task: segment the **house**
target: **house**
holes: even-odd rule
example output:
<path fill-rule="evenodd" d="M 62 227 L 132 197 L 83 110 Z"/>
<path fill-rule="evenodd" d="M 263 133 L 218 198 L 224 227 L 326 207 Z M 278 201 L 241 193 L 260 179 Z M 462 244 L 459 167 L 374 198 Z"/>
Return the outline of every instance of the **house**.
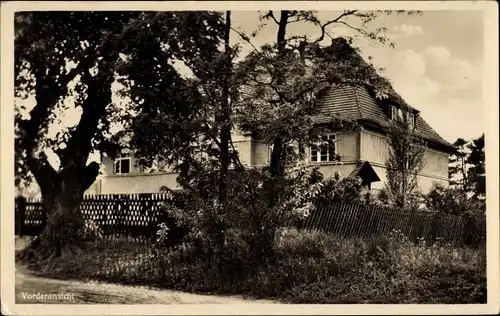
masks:
<path fill-rule="evenodd" d="M 317 124 L 328 123 L 328 115 L 334 115 L 355 121 L 361 126 L 361 130 L 353 131 L 337 131 L 326 136 L 334 141 L 334 145 L 327 148 L 309 148 L 308 153 L 311 167 L 317 167 L 327 178 L 337 172 L 344 177 L 359 175 L 370 190 L 379 190 L 384 187 L 386 180 L 385 162 L 389 154 L 387 127 L 391 120 L 396 119 L 403 109 L 408 109 L 411 119 L 416 131 L 425 141 L 427 146 L 424 158 L 424 167 L 418 176 L 419 186 L 423 193 L 428 192 L 435 182 L 448 186 L 448 156 L 453 147 L 438 134 L 420 115 L 418 110 L 410 106 L 394 91 L 386 99 L 377 98 L 372 88 L 368 85 L 354 85 L 345 84 L 332 86 L 324 90 L 317 103 L 321 114 L 317 118 Z M 102 162 L 106 175 L 97 181 L 86 193 L 93 194 L 157 193 L 162 186 L 177 188 L 176 173 L 166 166 L 161 166 L 148 170 L 136 166 L 134 157 L 123 155 L 115 160 L 102 156 Z M 269 162 L 269 148 L 259 136 L 234 131 L 232 137 L 234 145 L 243 164 L 250 166 L 262 166 Z M 358 62 L 363 66 L 367 65 L 360 55 L 341 37 L 332 42 L 332 46 L 344 53 L 351 54 L 349 58 Z M 337 164 L 336 155 L 341 156 L 342 164 Z"/>

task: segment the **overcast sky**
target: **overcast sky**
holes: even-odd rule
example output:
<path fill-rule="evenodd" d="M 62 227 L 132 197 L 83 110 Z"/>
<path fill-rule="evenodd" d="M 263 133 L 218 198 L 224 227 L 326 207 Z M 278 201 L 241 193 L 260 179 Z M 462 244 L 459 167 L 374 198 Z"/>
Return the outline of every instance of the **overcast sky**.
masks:
<path fill-rule="evenodd" d="M 357 44 L 361 49 L 364 57 L 371 56 L 376 65 L 386 69 L 384 75 L 390 79 L 396 91 L 412 106 L 420 110 L 423 118 L 446 140 L 453 142 L 459 137 L 467 139 L 476 138 L 484 132 L 484 106 L 482 100 L 483 34 L 482 11 L 424 11 L 421 16 L 407 16 L 395 15 L 385 16 L 371 23 L 369 29 L 385 26 L 388 30 L 387 34 L 396 44 L 395 48 L 374 43 L 360 38 Z M 232 12 L 232 21 L 234 26 L 249 33 L 257 28 L 259 12 Z M 269 21 L 252 42 L 257 46 L 276 40 L 277 24 Z M 312 36 L 319 36 L 319 29 L 313 25 L 302 23 L 290 24 L 289 35 L 295 35 L 307 33 Z M 323 22 L 334 18 L 342 12 L 330 11 L 320 11 L 318 15 Z M 337 35 L 354 34 L 343 27 L 329 28 Z M 232 38 L 236 40 L 238 35 L 234 34 Z M 351 23 L 356 24 L 355 19 Z"/>
<path fill-rule="evenodd" d="M 360 47 L 364 58 L 371 56 L 376 66 L 385 68 L 384 76 L 391 80 L 396 91 L 412 106 L 420 110 L 423 118 L 446 140 L 453 142 L 460 137 L 468 140 L 479 137 L 485 131 L 484 123 L 485 107 L 482 101 L 483 33 L 482 11 L 424 11 L 421 16 L 411 16 L 391 15 L 380 18 L 370 24 L 368 30 L 384 26 L 388 29 L 387 35 L 396 43 L 395 48 L 371 42 L 361 37 L 355 44 Z M 65 99 L 70 108 L 60 114 L 49 130 L 49 137 L 54 137 L 61 126 L 73 126 L 80 120 L 81 108 L 75 108 L 72 96 Z M 234 27 L 249 34 L 259 27 L 259 11 L 232 11 L 232 22 Z M 269 20 L 252 41 L 256 47 L 276 40 L 277 25 Z M 315 39 L 319 34 L 318 27 L 305 23 L 295 23 L 290 25 L 287 31 L 289 36 L 307 34 Z M 352 31 L 343 27 L 328 28 L 328 32 L 335 36 L 354 35 Z M 321 11 L 317 14 L 321 21 L 327 21 L 338 16 L 341 11 Z M 48 151 L 50 161 L 54 166 L 58 165 L 56 156 Z M 233 43 L 242 42 L 237 34 L 233 33 L 231 38 Z M 34 105 L 34 97 L 23 102 L 30 108 Z M 242 55 L 247 54 L 251 47 L 247 44 L 242 51 Z M 92 155 L 92 160 L 98 160 L 99 155 Z M 124 101 L 115 97 L 114 101 L 120 103 Z M 355 26 L 357 20 L 349 20 Z M 324 43 L 328 44 L 330 39 L 326 38 Z"/>

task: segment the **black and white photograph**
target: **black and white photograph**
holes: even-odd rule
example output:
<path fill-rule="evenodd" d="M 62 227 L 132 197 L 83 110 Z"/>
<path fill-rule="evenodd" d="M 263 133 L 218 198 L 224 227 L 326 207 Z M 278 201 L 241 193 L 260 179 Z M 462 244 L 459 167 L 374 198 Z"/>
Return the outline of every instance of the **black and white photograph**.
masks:
<path fill-rule="evenodd" d="M 498 271 L 498 8 L 496 2 L 459 2 L 456 9 L 446 2 L 310 2 L 184 2 L 87 2 L 33 2 L 2 2 L 2 199 L 2 313 L 8 315 L 61 314 L 134 314 L 174 313 L 161 305 L 203 306 L 175 313 L 213 314 L 310 313 L 339 313 L 335 308 L 343 305 L 349 313 L 419 313 L 419 305 L 428 313 L 440 313 L 432 306 L 451 306 L 449 313 L 499 312 Z"/>

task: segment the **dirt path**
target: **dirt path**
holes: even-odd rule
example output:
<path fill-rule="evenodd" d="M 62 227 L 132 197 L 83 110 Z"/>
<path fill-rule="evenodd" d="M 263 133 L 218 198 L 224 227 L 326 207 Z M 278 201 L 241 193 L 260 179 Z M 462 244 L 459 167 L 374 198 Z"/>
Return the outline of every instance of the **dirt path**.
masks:
<path fill-rule="evenodd" d="M 275 303 L 277 302 L 258 300 L 249 300 L 238 297 L 229 297 L 210 295 L 195 294 L 169 290 L 157 290 L 136 286 L 129 286 L 95 282 L 68 281 L 45 278 L 32 275 L 25 269 L 21 267 L 16 267 L 16 304 L 23 304 L 39 303 L 48 304 L 238 304 Z M 36 297 L 36 293 L 45 294 L 66 294 L 66 297 L 52 297 L 46 298 L 40 297 Z"/>

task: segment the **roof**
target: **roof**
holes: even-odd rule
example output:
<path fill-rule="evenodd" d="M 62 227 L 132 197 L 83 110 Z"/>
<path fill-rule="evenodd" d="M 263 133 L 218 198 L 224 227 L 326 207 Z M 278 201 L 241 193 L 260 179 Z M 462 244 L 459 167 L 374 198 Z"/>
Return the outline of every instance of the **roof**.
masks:
<path fill-rule="evenodd" d="M 378 125 L 383 128 L 387 127 L 390 121 L 388 117 L 384 112 L 380 102 L 375 99 L 365 86 L 341 85 L 328 87 L 323 93 L 322 97 L 318 100 L 318 104 L 321 115 L 318 116 L 317 121 L 319 123 L 326 122 L 329 116 L 335 116 L 358 121 L 369 121 Z M 416 129 L 424 139 L 438 143 L 445 146 L 451 146 L 451 144 L 444 140 L 419 114 L 416 119 Z"/>
<path fill-rule="evenodd" d="M 365 183 L 377 182 L 381 180 L 380 179 L 369 162 L 368 161 L 362 162 L 364 161 L 358 161 L 358 162 L 355 169 L 350 173 L 349 177 L 353 177 L 358 176 L 362 178 L 364 184 Z"/>
<path fill-rule="evenodd" d="M 388 103 L 407 108 L 418 114 L 419 110 L 411 106 L 395 91 L 387 79 L 379 75 L 374 67 L 365 61 L 356 49 L 351 46 L 347 40 L 339 36 L 332 40 L 332 45 L 322 49 L 330 62 L 339 64 L 337 75 L 343 83 L 330 86 L 324 90 L 318 97 L 317 102 L 319 113 L 315 118 L 315 122 L 319 124 L 331 122 L 333 116 L 343 119 L 364 122 L 371 122 L 385 131 L 391 121 L 383 109 Z M 424 139 L 442 146 L 449 150 L 454 147 L 445 140 L 419 115 L 417 115 L 416 124 L 416 130 Z M 379 88 L 385 91 L 386 95 L 384 99 L 375 98 L 376 92 Z M 252 94 L 252 88 L 246 85 L 242 90 L 243 94 Z"/>
<path fill-rule="evenodd" d="M 316 121 L 319 123 L 328 121 L 328 116 L 342 117 L 358 121 L 368 121 L 377 125 L 384 129 L 388 126 L 390 119 L 383 109 L 384 106 L 389 103 L 407 108 L 418 114 L 418 109 L 410 106 L 393 88 L 389 81 L 378 74 L 375 68 L 366 62 L 356 50 L 349 43 L 346 39 L 339 37 L 332 40 L 332 45 L 325 49 L 331 57 L 333 61 L 340 61 L 347 60 L 350 67 L 357 69 L 364 73 L 364 77 L 360 77 L 356 78 L 358 74 L 346 73 L 354 77 L 351 79 L 358 82 L 333 85 L 323 91 L 317 102 L 320 113 Z M 417 115 L 416 122 L 416 130 L 424 139 L 441 145 L 448 148 L 452 148 L 452 145 L 441 137 L 420 115 Z M 376 86 L 380 87 L 386 91 L 387 95 L 385 99 L 375 98 Z"/>

